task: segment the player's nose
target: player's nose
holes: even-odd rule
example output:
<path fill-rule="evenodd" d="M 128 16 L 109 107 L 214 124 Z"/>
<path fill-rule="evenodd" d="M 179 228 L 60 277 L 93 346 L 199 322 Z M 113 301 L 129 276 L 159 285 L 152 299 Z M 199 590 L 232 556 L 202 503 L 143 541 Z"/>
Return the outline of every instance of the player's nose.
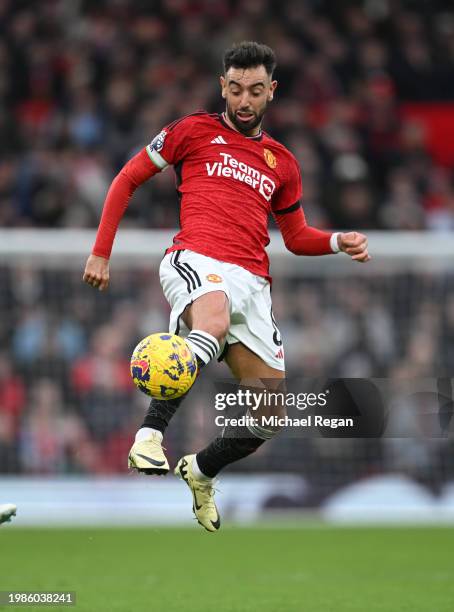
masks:
<path fill-rule="evenodd" d="M 250 110 L 250 100 L 248 92 L 244 92 L 241 98 L 240 102 L 240 106 L 239 110 L 245 111 Z"/>

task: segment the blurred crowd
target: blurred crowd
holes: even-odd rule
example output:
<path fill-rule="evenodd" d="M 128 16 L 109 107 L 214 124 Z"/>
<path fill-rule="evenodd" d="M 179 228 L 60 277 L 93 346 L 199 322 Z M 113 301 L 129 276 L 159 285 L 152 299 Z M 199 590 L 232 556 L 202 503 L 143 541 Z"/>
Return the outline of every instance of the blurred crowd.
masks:
<path fill-rule="evenodd" d="M 35 474 L 102 474 L 125 473 L 128 451 L 149 400 L 133 386 L 129 373 L 129 357 L 137 341 L 154 331 L 167 329 L 169 311 L 153 269 L 131 264 L 128 270 L 115 269 L 115 281 L 104 295 L 81 284 L 80 269 L 48 268 L 26 263 L 0 266 L 0 318 L 4 324 L 0 329 L 0 472 Z M 425 378 L 450 377 L 454 367 L 454 277 L 452 273 L 403 272 L 360 275 L 354 270 L 340 278 L 334 272 L 310 279 L 297 277 L 277 278 L 273 286 L 274 311 L 285 342 L 287 375 L 322 380 L 339 377 L 386 378 L 392 386 L 408 379 L 410 385 Z M 337 486 L 364 475 L 397 470 L 413 476 L 435 488 L 454 476 L 454 447 L 438 435 L 436 421 L 426 422 L 424 415 L 438 410 L 438 405 L 428 405 L 424 393 L 409 404 L 398 405 L 388 420 L 394 437 L 378 439 L 290 439 L 283 434 L 267 445 L 255 456 L 232 468 L 236 470 L 286 470 L 302 473 L 313 483 L 312 502 Z M 166 437 L 166 447 L 172 461 L 187 451 L 202 448 L 214 434 L 214 381 L 229 377 L 226 366 L 212 363 L 177 415 Z"/>
<path fill-rule="evenodd" d="M 435 156 L 428 145 L 427 125 L 402 111 L 406 103 L 454 103 L 454 11 L 451 3 L 440 0 L 417 2 L 398 0 L 363 1 L 285 0 L 152 0 L 43 0 L 39 3 L 21 0 L 0 0 L 0 226 L 96 227 L 107 187 L 125 161 L 154 137 L 169 121 L 196 110 L 223 111 L 218 82 L 223 50 L 236 41 L 251 39 L 264 41 L 275 49 L 278 59 L 278 94 L 266 117 L 265 130 L 291 148 L 301 164 L 304 184 L 304 205 L 310 222 L 321 227 L 453 230 L 454 226 L 453 174 L 448 160 Z M 171 171 L 155 178 L 137 192 L 124 223 L 134 227 L 168 228 L 178 226 L 178 208 Z"/>

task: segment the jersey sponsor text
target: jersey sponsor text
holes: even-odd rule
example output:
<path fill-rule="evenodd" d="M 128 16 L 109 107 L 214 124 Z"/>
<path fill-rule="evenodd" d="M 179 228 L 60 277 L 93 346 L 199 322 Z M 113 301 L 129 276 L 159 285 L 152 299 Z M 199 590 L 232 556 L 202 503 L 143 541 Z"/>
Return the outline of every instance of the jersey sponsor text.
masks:
<path fill-rule="evenodd" d="M 266 201 L 270 201 L 276 187 L 275 183 L 271 178 L 245 163 L 238 160 L 228 153 L 220 152 L 221 161 L 216 161 L 211 164 L 207 161 L 206 166 L 208 176 L 229 177 L 249 185 L 254 189 L 258 189 L 259 193 L 264 197 Z"/>

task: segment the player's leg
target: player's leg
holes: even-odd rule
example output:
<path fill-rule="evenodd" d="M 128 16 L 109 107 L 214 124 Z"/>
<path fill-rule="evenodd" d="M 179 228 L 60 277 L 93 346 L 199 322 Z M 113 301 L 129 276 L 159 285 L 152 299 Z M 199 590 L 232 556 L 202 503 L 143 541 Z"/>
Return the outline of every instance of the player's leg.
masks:
<path fill-rule="evenodd" d="M 219 344 L 223 341 L 228 330 L 229 322 L 229 313 L 227 296 L 221 291 L 215 291 L 203 295 L 186 308 L 181 317 L 191 331 L 186 338 L 186 342 L 196 356 L 199 372 L 216 356 L 219 350 Z M 174 400 L 162 400 L 152 399 L 141 429 L 149 428 L 164 434 L 165 430 L 180 404 L 188 394 Z"/>
<path fill-rule="evenodd" d="M 220 517 L 214 501 L 215 479 L 218 473 L 228 465 L 252 454 L 267 440 L 273 437 L 277 432 L 276 428 L 258 426 L 227 428 L 222 435 L 215 438 L 207 447 L 195 454 L 185 456 L 178 462 L 175 473 L 187 483 L 193 495 L 193 509 L 199 523 L 209 531 L 215 532 L 220 526 Z M 285 372 L 269 366 L 258 356 L 241 343 L 237 343 L 229 347 L 227 362 L 234 376 L 240 383 L 250 387 L 282 392 L 285 382 Z M 285 409 L 279 400 L 276 404 L 260 407 L 254 416 L 269 415 L 283 416 Z"/>
<path fill-rule="evenodd" d="M 255 276 L 243 269 L 236 267 L 229 276 L 229 286 L 231 298 L 231 325 L 227 336 L 228 350 L 225 358 L 235 378 L 247 386 L 276 392 L 276 405 L 266 407 L 268 412 L 264 413 L 265 406 L 261 406 L 261 414 L 281 416 L 284 414 L 283 388 L 285 384 L 284 357 L 281 337 L 272 313 L 269 283 L 265 279 Z M 247 426 L 235 428 L 227 427 L 222 434 L 197 454 L 185 456 L 178 463 L 174 473 L 186 481 L 193 495 L 193 510 L 200 524 L 210 531 L 216 531 L 220 525 L 220 520 L 213 497 L 215 477 L 224 467 L 253 453 L 268 439 L 274 436 L 277 430 L 270 427 L 262 427 L 262 420 L 258 419 Z M 259 416 L 255 410 L 253 416 Z"/>
<path fill-rule="evenodd" d="M 199 371 L 218 355 L 219 347 L 228 331 L 230 322 L 229 303 L 225 288 L 216 291 L 206 278 L 211 274 L 203 274 L 205 265 L 212 271 L 212 264 L 206 262 L 207 258 L 193 254 L 190 265 L 188 261 L 179 262 L 180 268 L 173 263 L 164 275 L 163 287 L 172 307 L 170 331 L 179 334 L 182 320 L 189 333 L 185 341 L 196 356 Z M 187 393 L 177 399 L 163 400 L 153 398 L 129 454 L 128 466 L 146 474 L 166 474 L 170 469 L 162 447 L 163 435 L 170 421 L 187 395 Z M 194 275 L 205 280 L 199 288 L 196 282 L 186 283 L 187 278 L 196 279 Z M 188 269 L 184 264 L 192 270 L 190 278 Z M 196 291 L 188 291 L 188 285 L 191 290 L 195 287 Z M 186 271 L 181 277 L 182 270 Z"/>
<path fill-rule="evenodd" d="M 228 426 L 223 433 L 204 449 L 197 454 L 194 462 L 195 472 L 214 479 L 220 471 L 229 464 L 244 458 L 255 452 L 265 441 L 272 438 L 277 433 L 278 429 L 270 426 L 262 426 L 261 416 L 268 417 L 272 416 L 281 417 L 285 415 L 285 407 L 278 394 L 274 402 L 267 402 L 258 407 L 251 415 L 246 409 L 246 414 L 255 418 L 255 424 L 239 427 Z M 256 390 L 284 393 L 285 389 L 285 372 L 271 367 L 264 362 L 261 358 L 241 343 L 237 343 L 229 347 L 226 360 L 232 373 L 242 386 Z"/>
<path fill-rule="evenodd" d="M 7 522 L 11 520 L 11 517 L 16 515 L 17 507 L 13 504 L 0 504 L 0 524 Z"/>
<path fill-rule="evenodd" d="M 229 428 L 223 435 L 216 438 L 205 448 L 196 454 L 184 456 L 178 463 L 174 473 L 186 481 L 193 495 L 193 509 L 199 523 L 209 531 L 214 532 L 220 528 L 220 517 L 214 501 L 215 483 L 215 478 L 220 471 L 229 464 L 244 458 L 255 452 L 266 440 L 274 436 L 278 430 L 272 428 L 250 427 Z M 264 362 L 261 358 L 241 343 L 230 345 L 226 360 L 232 373 L 239 382 L 255 389 L 259 387 L 272 391 L 283 391 L 285 372 L 271 367 Z M 260 410 L 256 415 L 263 414 L 281 416 L 285 413 L 283 404 L 278 402 L 272 406 L 268 405 Z"/>

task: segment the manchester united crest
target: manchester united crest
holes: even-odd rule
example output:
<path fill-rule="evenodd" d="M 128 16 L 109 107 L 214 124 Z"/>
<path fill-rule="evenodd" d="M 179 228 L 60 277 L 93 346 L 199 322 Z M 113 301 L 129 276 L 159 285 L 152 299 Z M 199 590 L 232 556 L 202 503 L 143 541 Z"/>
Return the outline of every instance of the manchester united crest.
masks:
<path fill-rule="evenodd" d="M 222 282 L 222 278 L 219 275 L 211 273 L 206 276 L 206 279 L 210 282 L 216 283 L 220 283 Z"/>
<path fill-rule="evenodd" d="M 274 169 L 277 165 L 277 161 L 275 156 L 269 149 L 265 148 L 264 149 L 264 157 L 267 164 L 270 168 Z"/>

